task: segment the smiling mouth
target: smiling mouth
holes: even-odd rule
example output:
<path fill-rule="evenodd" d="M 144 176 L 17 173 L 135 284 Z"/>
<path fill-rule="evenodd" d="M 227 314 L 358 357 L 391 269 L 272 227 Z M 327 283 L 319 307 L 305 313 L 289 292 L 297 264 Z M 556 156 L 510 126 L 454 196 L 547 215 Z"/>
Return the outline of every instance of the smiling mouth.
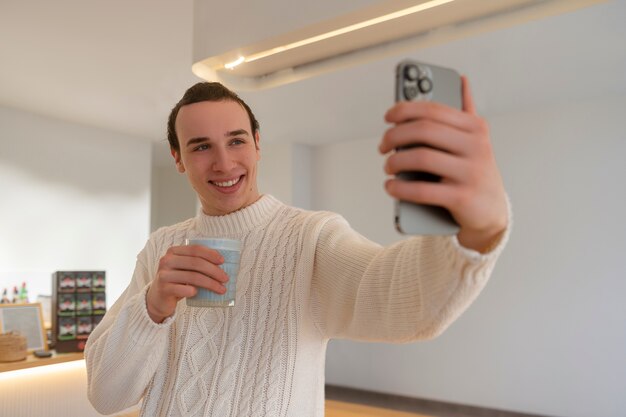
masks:
<path fill-rule="evenodd" d="M 228 188 L 238 184 L 243 177 L 243 175 L 238 177 L 237 178 L 226 181 L 208 181 L 212 184 L 218 187 L 223 188 Z"/>

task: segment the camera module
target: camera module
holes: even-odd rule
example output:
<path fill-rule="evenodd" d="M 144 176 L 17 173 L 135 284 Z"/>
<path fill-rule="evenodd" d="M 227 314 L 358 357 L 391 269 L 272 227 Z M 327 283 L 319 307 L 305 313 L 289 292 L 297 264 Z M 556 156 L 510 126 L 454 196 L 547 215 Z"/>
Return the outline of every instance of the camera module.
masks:
<path fill-rule="evenodd" d="M 403 90 L 404 95 L 407 100 L 412 100 L 417 97 L 419 93 L 418 88 L 414 85 L 405 85 L 404 89 Z"/>
<path fill-rule="evenodd" d="M 422 77 L 424 78 L 419 79 L 418 84 L 419 91 L 424 94 L 430 93 L 433 87 L 432 81 L 431 79 L 427 77 Z"/>
<path fill-rule="evenodd" d="M 414 81 L 418 79 L 419 75 L 419 71 L 417 66 L 413 65 L 409 65 L 405 67 L 405 78 L 409 80 Z"/>

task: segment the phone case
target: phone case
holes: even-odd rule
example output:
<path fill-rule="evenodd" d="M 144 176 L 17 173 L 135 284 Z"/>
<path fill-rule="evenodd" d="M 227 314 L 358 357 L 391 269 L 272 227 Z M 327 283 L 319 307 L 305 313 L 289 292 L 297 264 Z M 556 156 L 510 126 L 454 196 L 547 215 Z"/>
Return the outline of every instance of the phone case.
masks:
<path fill-rule="evenodd" d="M 438 102 L 458 109 L 462 109 L 461 77 L 455 70 L 405 59 L 396 66 L 396 86 L 395 97 L 396 101 L 409 100 L 426 100 Z M 449 235 L 456 234 L 459 230 L 459 226 L 447 210 L 439 206 L 421 205 L 404 201 L 396 201 L 395 208 L 395 226 L 399 233 L 417 235 Z M 440 181 L 439 177 L 425 172 L 407 172 L 398 174 L 397 178 L 409 181 Z M 409 146 L 397 150 L 398 152 L 413 146 Z"/>

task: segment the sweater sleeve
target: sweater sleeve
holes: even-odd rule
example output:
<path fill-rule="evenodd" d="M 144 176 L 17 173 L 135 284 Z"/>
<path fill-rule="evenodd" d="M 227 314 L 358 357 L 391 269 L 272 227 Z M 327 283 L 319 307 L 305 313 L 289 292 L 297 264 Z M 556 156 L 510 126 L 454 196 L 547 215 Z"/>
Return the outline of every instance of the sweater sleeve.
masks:
<path fill-rule="evenodd" d="M 323 337 L 402 343 L 435 337 L 445 330 L 471 303 L 478 295 L 489 278 L 496 261 L 508 238 L 509 228 L 503 234 L 495 247 L 486 255 L 461 247 L 455 237 L 445 236 L 423 236 L 413 237 L 385 248 L 368 240 L 353 230 L 343 218 L 335 217 L 327 222 L 321 230 L 315 251 L 311 292 L 312 315 Z"/>
<path fill-rule="evenodd" d="M 147 314 L 145 298 L 147 289 L 152 278 L 149 273 L 147 247 L 139 254 L 131 283 L 111 308 L 89 337 L 85 350 L 88 379 L 88 397 L 95 409 L 101 413 L 108 414 L 128 408 L 138 403 L 146 390 L 166 350 L 168 334 L 173 318 L 171 317 L 161 324 L 154 323 Z"/>

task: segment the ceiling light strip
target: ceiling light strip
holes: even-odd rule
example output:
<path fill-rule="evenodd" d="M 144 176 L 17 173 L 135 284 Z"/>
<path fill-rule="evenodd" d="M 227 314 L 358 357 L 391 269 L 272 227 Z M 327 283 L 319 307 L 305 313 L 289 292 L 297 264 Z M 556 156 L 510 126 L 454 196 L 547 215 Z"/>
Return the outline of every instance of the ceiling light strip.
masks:
<path fill-rule="evenodd" d="M 433 0 L 404 9 L 354 24 L 322 34 L 281 46 L 264 51 L 245 57 L 240 57 L 235 61 L 225 64 L 223 68 L 232 69 L 244 62 L 252 62 L 273 55 L 293 49 L 352 32 L 367 27 L 423 11 L 449 3 L 456 0 Z"/>

